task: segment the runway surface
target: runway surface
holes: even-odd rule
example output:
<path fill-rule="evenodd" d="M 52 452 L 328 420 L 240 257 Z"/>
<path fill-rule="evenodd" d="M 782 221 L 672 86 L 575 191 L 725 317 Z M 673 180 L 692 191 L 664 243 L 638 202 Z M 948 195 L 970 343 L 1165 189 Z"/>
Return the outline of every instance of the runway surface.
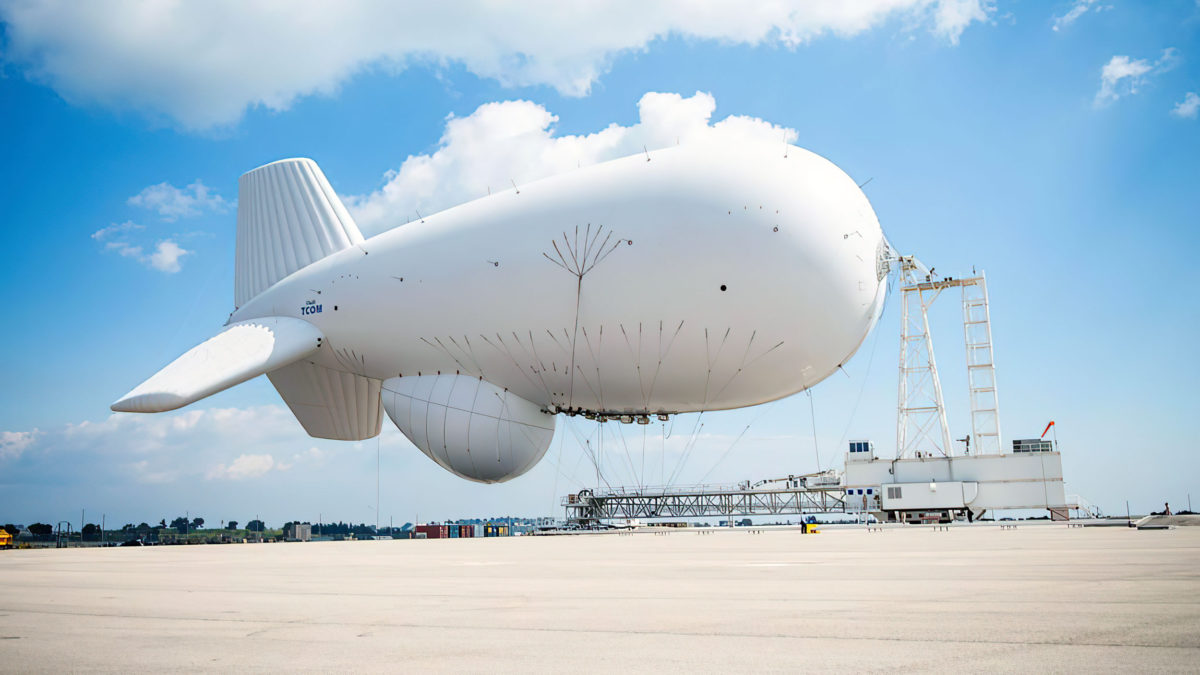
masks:
<path fill-rule="evenodd" d="M 1200 527 L 1148 532 L 1117 528 L 1069 528 L 1057 524 L 1017 528 L 961 527 L 943 533 L 915 527 L 884 531 L 834 530 L 806 536 L 792 530 L 750 534 L 745 531 L 560 537 L 13 551 L 0 552 L 0 670 L 7 671 L 333 671 L 741 671 L 1013 671 L 1197 671 L 1200 654 Z"/>

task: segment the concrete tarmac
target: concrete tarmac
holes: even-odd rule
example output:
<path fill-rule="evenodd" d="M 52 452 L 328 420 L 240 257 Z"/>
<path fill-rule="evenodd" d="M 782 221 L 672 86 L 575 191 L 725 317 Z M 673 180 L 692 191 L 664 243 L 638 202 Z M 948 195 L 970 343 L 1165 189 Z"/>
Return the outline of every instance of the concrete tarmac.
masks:
<path fill-rule="evenodd" d="M 1188 671 L 1200 670 L 1200 527 L 1157 531 L 1021 524 L 1015 531 L 990 526 L 952 527 L 947 533 L 914 526 L 875 532 L 831 528 L 815 536 L 784 531 L 613 535 L 450 540 L 0 551 L 0 671 L 456 671 L 485 672 L 751 671 Z"/>

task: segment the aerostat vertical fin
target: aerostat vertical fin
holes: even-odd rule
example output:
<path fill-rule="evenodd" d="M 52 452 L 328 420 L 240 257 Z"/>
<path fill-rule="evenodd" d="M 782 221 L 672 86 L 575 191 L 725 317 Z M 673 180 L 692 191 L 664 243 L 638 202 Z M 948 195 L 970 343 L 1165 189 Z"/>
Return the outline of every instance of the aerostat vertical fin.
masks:
<path fill-rule="evenodd" d="M 316 163 L 309 159 L 299 158 L 274 162 L 245 173 L 239 180 L 235 276 L 235 305 L 240 307 L 284 277 L 335 252 L 357 245 L 363 241 L 360 231 Z"/>

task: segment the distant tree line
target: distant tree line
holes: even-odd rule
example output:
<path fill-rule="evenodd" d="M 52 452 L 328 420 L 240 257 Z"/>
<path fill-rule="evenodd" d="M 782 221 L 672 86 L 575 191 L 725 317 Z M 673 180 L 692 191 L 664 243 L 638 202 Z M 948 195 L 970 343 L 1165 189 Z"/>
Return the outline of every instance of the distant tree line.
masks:
<path fill-rule="evenodd" d="M 56 525 L 36 522 L 29 525 L 23 530 L 10 522 L 2 527 L 15 538 L 26 536 L 43 541 L 52 541 L 62 533 L 76 540 L 121 542 L 130 540 L 157 541 L 165 536 L 189 535 L 230 536 L 235 532 L 262 533 L 268 536 L 293 536 L 295 524 L 311 524 L 313 535 L 339 538 L 353 536 L 359 538 L 381 535 L 388 536 L 402 535 L 414 529 L 411 522 L 396 527 L 382 526 L 377 529 L 374 525 L 363 523 L 354 524 L 340 521 L 314 524 L 308 521 L 289 520 L 277 531 L 260 519 L 249 520 L 242 529 L 238 520 L 222 521 L 222 527 L 205 529 L 206 520 L 202 517 L 177 516 L 168 522 L 164 517 L 155 525 L 144 522 L 137 524 L 127 523 L 118 529 L 101 530 L 100 524 L 86 523 L 81 530 L 74 529 L 72 525 L 64 523 L 64 530 L 59 532 Z M 506 516 L 494 518 L 461 519 L 452 521 L 467 524 L 500 523 L 509 524 L 530 522 L 527 518 Z"/>

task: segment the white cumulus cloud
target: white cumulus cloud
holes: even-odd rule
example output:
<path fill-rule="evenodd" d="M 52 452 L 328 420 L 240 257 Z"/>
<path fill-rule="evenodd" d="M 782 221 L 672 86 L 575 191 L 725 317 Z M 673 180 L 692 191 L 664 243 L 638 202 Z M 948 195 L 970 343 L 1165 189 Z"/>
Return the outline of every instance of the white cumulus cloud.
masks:
<path fill-rule="evenodd" d="M 229 465 L 219 464 L 212 468 L 207 474 L 208 479 L 225 479 L 240 480 L 259 477 L 276 468 L 277 464 L 273 457 L 268 454 L 242 454 L 232 461 Z"/>
<path fill-rule="evenodd" d="M 368 195 L 346 197 L 346 201 L 364 234 L 370 236 L 422 215 L 426 215 L 509 187 L 514 180 L 518 185 L 583 166 L 680 143 L 700 141 L 716 138 L 777 143 L 795 142 L 798 132 L 753 117 L 730 116 L 714 123 L 710 120 L 717 104 L 712 95 L 702 92 L 686 97 L 673 93 L 649 92 L 638 101 L 639 121 L 629 126 L 613 124 L 591 134 L 557 136 L 554 127 L 558 118 L 541 105 L 527 101 L 507 101 L 484 104 L 467 117 L 448 119 L 437 149 L 429 154 L 410 156 L 395 170 L 386 174 L 382 188 Z"/>
<path fill-rule="evenodd" d="M 193 252 L 181 247 L 171 239 L 158 241 L 152 253 L 146 254 L 142 246 L 135 245 L 122 241 L 114 241 L 106 243 L 105 250 L 114 252 L 124 257 L 131 258 L 150 268 L 169 274 L 178 273 L 181 269 L 180 259 Z"/>
<path fill-rule="evenodd" d="M 199 215 L 206 210 L 219 213 L 225 213 L 230 205 L 219 195 L 213 192 L 198 180 L 182 189 L 165 182 L 149 186 L 127 200 L 128 204 L 154 211 L 165 221 L 173 221 L 179 218 Z"/>
<path fill-rule="evenodd" d="M 1193 92 L 1188 92 L 1183 100 L 1179 102 L 1172 108 L 1171 113 L 1174 116 L 1186 119 L 1196 119 L 1200 110 L 1200 96 Z"/>
<path fill-rule="evenodd" d="M 145 262 L 152 268 L 170 274 L 179 272 L 181 268 L 180 259 L 191 252 L 181 247 L 173 241 L 165 240 L 158 243 L 154 252 L 145 258 Z"/>
<path fill-rule="evenodd" d="M 274 404 L 261 407 L 193 409 L 167 415 L 112 414 L 100 422 L 87 421 L 50 430 L 0 431 L 0 469 L 11 477 L 54 475 L 56 480 L 68 485 L 78 481 L 132 480 L 144 483 L 169 483 L 180 479 L 204 477 L 246 479 L 292 466 L 275 460 L 274 456 L 296 455 L 294 460 L 311 461 L 317 459 L 320 451 L 297 452 L 297 448 L 307 447 L 312 443 L 286 408 Z"/>
<path fill-rule="evenodd" d="M 0 459 L 16 458 L 20 456 L 26 448 L 33 444 L 40 434 L 40 430 L 34 429 L 30 431 L 0 431 Z"/>
<path fill-rule="evenodd" d="M 1144 84 L 1148 75 L 1158 74 L 1171 69 L 1178 61 L 1178 51 L 1174 48 L 1166 48 L 1157 61 L 1151 62 L 1146 59 L 1135 59 L 1122 55 L 1113 56 L 1101 69 L 1101 86 L 1094 100 L 1094 104 L 1098 107 L 1114 102 L 1122 96 L 1137 93 Z"/>
<path fill-rule="evenodd" d="M 893 19 L 905 27 L 922 26 L 953 45 L 970 24 L 987 20 L 994 11 L 990 0 L 785 0 L 765 3 L 615 0 L 602 3 L 565 3 L 557 1 L 422 3 L 214 0 L 207 2 L 139 2 L 134 0 L 94 3 L 59 0 L 0 0 L 0 20 L 6 24 L 6 58 L 71 102 L 137 110 L 174 120 L 185 128 L 202 129 L 235 123 L 249 107 L 285 110 L 299 97 L 335 93 L 347 79 L 369 68 L 398 71 L 417 63 L 438 66 L 453 63 L 507 86 L 548 85 L 567 95 L 584 96 L 620 53 L 646 49 L 654 40 L 676 36 L 728 44 L 797 46 L 823 35 L 853 37 Z"/>

